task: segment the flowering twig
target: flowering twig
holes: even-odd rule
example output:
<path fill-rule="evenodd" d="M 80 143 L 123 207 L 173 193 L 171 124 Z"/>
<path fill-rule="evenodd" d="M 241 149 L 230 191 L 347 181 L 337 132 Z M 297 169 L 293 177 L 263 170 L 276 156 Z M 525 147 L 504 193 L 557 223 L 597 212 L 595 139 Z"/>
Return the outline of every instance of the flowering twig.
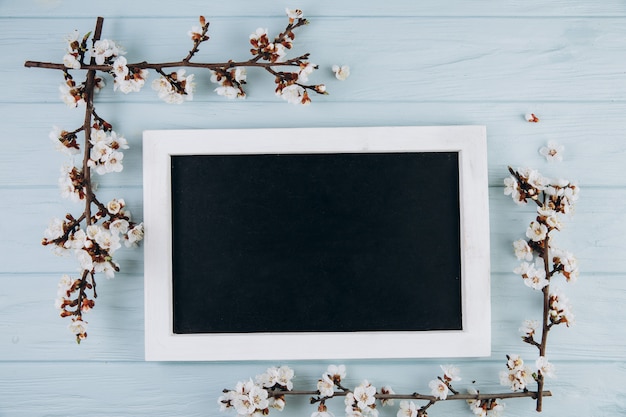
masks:
<path fill-rule="evenodd" d="M 287 10 L 288 23 L 284 31 L 270 41 L 266 29 L 258 29 L 250 37 L 252 58 L 247 60 L 206 63 L 191 62 L 199 52 L 201 43 L 209 40 L 208 32 L 209 24 L 201 15 L 199 27 L 193 27 L 188 33 L 194 45 L 181 61 L 157 63 L 140 62 L 128 63 L 123 50 L 116 42 L 101 38 L 104 18 L 98 17 L 94 31 L 82 36 L 76 31 L 68 36 L 66 52 L 62 63 L 27 61 L 24 66 L 61 70 L 65 79 L 60 88 L 62 100 L 71 108 L 85 107 L 83 124 L 72 131 L 54 127 L 50 135 L 58 150 L 72 156 L 83 152 L 82 164 L 75 166 L 73 160 L 63 167 L 59 182 L 63 196 L 83 203 L 83 212 L 78 217 L 67 213 L 64 219 L 53 219 L 45 233 L 42 243 L 53 247 L 57 253 L 73 252 L 79 263 L 81 273 L 77 279 L 64 274 L 59 283 L 56 304 L 61 316 L 72 318 L 70 328 L 79 343 L 87 337 L 87 324 L 82 315 L 93 308 L 97 297 L 95 273 L 101 273 L 111 279 L 120 268 L 113 258 L 114 253 L 121 245 L 134 246 L 143 239 L 143 224 L 133 222 L 123 199 L 114 199 L 106 203 L 99 200 L 95 193 L 94 173 L 101 175 L 122 170 L 123 150 L 129 148 L 126 139 L 114 131 L 112 125 L 95 112 L 94 95 L 106 85 L 100 72 L 110 74 L 114 81 L 114 89 L 126 93 L 140 91 L 149 75 L 149 70 L 154 70 L 160 77 L 151 83 L 160 98 L 169 103 L 180 103 L 192 99 L 195 88 L 194 74 L 186 74 L 185 68 L 198 68 L 211 70 L 211 81 L 218 84 L 216 94 L 232 98 L 245 98 L 246 67 L 255 67 L 263 69 L 274 77 L 276 94 L 291 103 L 307 104 L 311 101 L 307 91 L 326 94 L 324 84 L 308 84 L 308 76 L 318 67 L 308 61 L 309 53 L 293 58 L 286 58 L 286 51 L 290 49 L 295 38 L 294 30 L 308 23 L 300 10 Z M 76 82 L 70 71 L 86 70 L 84 82 Z M 173 67 L 181 67 L 176 71 L 168 72 Z M 82 132 L 82 145 L 79 137 Z"/>
<path fill-rule="evenodd" d="M 525 204 L 531 200 L 537 207 L 537 217 L 530 224 L 526 232 L 526 239 L 520 239 L 513 243 L 517 259 L 525 261 L 513 271 L 522 276 L 525 284 L 536 290 L 541 290 L 543 302 L 541 324 L 532 320 L 526 320 L 521 328 L 523 341 L 537 348 L 539 356 L 536 362 L 536 373 L 524 367 L 522 359 L 517 355 L 507 356 L 508 372 L 501 373 L 501 381 L 510 385 L 513 390 L 526 389 L 526 384 L 531 380 L 535 380 L 538 388 L 537 411 L 541 411 L 543 398 L 542 393 L 546 377 L 553 377 L 554 367 L 547 359 L 547 345 L 548 335 L 553 326 L 564 323 L 568 326 L 574 321 L 567 299 L 557 291 L 550 291 L 551 280 L 558 274 L 563 276 L 567 282 L 574 281 L 578 275 L 577 259 L 569 252 L 553 247 L 551 240 L 552 235 L 562 228 L 560 216 L 571 212 L 575 201 L 578 199 L 579 187 L 565 180 L 550 180 L 542 176 L 536 171 L 528 169 L 516 171 L 509 167 L 510 177 L 505 180 L 505 194 L 510 195 L 517 204 Z M 536 331 L 541 326 L 540 342 L 535 339 Z"/>
<path fill-rule="evenodd" d="M 392 406 L 395 400 L 402 400 L 397 417 L 411 417 L 426 416 L 429 408 L 441 401 L 460 400 L 466 401 L 476 415 L 497 414 L 503 407 L 502 399 L 513 398 L 534 398 L 552 395 L 550 391 L 539 392 L 531 391 L 482 394 L 471 388 L 464 394 L 453 389 L 450 382 L 460 380 L 457 369 L 453 367 L 442 367 L 445 374 L 430 382 L 432 390 L 430 394 L 413 393 L 409 394 L 396 394 L 388 385 L 377 390 L 367 379 L 352 390 L 344 388 L 341 384 L 341 379 L 346 377 L 346 368 L 342 365 L 330 365 L 319 381 L 315 391 L 294 390 L 291 380 L 294 376 L 293 370 L 286 366 L 268 368 L 265 373 L 257 376 L 256 381 L 250 380 L 237 383 L 234 390 L 225 389 L 218 402 L 222 411 L 233 409 L 241 416 L 267 415 L 272 408 L 280 410 L 284 409 L 287 396 L 310 396 L 310 404 L 318 404 L 316 411 L 310 417 L 331 417 L 325 402 L 338 397 L 343 398 L 347 417 L 378 417 L 377 401 L 381 406 Z M 420 406 L 413 401 L 426 402 Z M 448 395 L 448 389 L 452 394 Z"/>

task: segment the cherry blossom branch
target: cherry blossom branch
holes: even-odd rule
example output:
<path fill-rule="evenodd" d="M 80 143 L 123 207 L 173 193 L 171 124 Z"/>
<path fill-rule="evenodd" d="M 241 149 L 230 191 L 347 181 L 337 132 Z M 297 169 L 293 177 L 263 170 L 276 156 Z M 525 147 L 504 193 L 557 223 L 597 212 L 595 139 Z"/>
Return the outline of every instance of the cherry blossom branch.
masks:
<path fill-rule="evenodd" d="M 150 69 L 161 77 L 152 83 L 160 98 L 169 103 L 179 103 L 192 99 L 195 86 L 193 74 L 186 75 L 185 69 L 168 72 L 169 67 L 208 69 L 212 74 L 211 81 L 218 84 L 215 92 L 228 98 L 245 98 L 246 67 L 261 68 L 273 75 L 277 94 L 290 103 L 307 104 L 311 101 L 306 91 L 311 90 L 319 94 L 326 94 L 324 84 L 307 84 L 308 77 L 317 66 L 308 62 L 309 53 L 293 58 L 286 58 L 286 51 L 291 49 L 295 37 L 294 30 L 308 23 L 301 11 L 287 9 L 288 23 L 284 31 L 270 41 L 266 30 L 258 29 L 250 37 L 252 58 L 247 60 L 204 63 L 191 61 L 199 51 L 201 44 L 209 40 L 208 31 L 209 23 L 200 15 L 200 27 L 194 27 L 188 32 L 193 45 L 182 61 L 151 63 L 144 61 L 128 64 L 122 49 L 114 41 L 102 39 L 103 17 L 97 17 L 94 31 L 81 36 L 75 31 L 67 37 L 66 53 L 62 63 L 26 61 L 25 67 L 61 70 L 65 81 L 60 87 L 62 100 L 71 108 L 85 106 L 82 125 L 73 130 L 65 130 L 55 127 L 50 136 L 59 151 L 71 156 L 83 152 L 82 163 L 75 167 L 73 159 L 63 167 L 59 182 L 63 197 L 83 203 L 83 213 L 76 217 L 68 213 L 64 219 L 53 219 L 43 235 L 42 244 L 52 246 L 57 253 L 73 252 L 80 264 L 81 275 L 77 279 L 63 274 L 59 283 L 56 304 L 62 317 L 72 317 L 70 328 L 79 344 L 87 335 L 83 313 L 93 308 L 97 295 L 95 273 L 102 273 L 111 279 L 120 269 L 112 257 L 123 241 L 126 246 L 136 246 L 143 237 L 143 224 L 133 222 L 123 199 L 114 199 L 104 204 L 95 194 L 94 173 L 101 175 L 122 170 L 123 150 L 129 148 L 126 139 L 114 131 L 112 125 L 96 113 L 94 102 L 96 93 L 105 86 L 104 79 L 98 73 L 110 74 L 114 81 L 114 89 L 124 93 L 137 92 L 144 86 Z M 84 81 L 78 83 L 69 71 L 86 71 Z M 293 68 L 294 72 L 276 71 L 272 68 Z M 83 143 L 79 143 L 78 133 L 83 135 Z"/>
<path fill-rule="evenodd" d="M 437 402 L 437 401 L 461 400 L 481 400 L 496 399 L 519 398 L 529 397 L 536 400 L 539 395 L 548 396 L 552 396 L 552 391 L 546 391 L 540 392 L 532 391 L 526 391 L 522 392 L 511 392 L 480 394 L 458 393 L 447 396 L 445 400 L 442 400 L 432 395 L 421 394 L 417 393 L 407 394 L 374 394 L 376 400 L 400 400 L 404 399 L 411 400 L 421 400 Z M 308 391 L 304 390 L 300 391 L 295 390 L 291 391 L 275 390 L 268 390 L 268 396 L 272 397 L 285 396 L 318 396 L 310 398 L 310 403 L 312 404 L 336 397 L 344 397 L 353 391 L 337 391 L 331 396 L 323 397 L 319 397 L 320 391 Z M 227 389 L 222 392 L 228 392 Z"/>

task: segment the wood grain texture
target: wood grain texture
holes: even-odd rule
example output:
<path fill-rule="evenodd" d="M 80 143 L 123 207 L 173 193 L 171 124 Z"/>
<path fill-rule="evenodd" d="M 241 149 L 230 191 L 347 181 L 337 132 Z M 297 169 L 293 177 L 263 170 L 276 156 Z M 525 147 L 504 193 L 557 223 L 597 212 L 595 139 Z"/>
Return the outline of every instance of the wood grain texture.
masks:
<path fill-rule="evenodd" d="M 193 16 L 203 13 L 207 16 L 259 16 L 264 17 L 282 15 L 285 7 L 303 9 L 307 16 L 375 16 L 418 17 L 453 16 L 462 18 L 476 16 L 512 17 L 519 16 L 582 16 L 587 17 L 620 16 L 626 15 L 626 7 L 621 0 L 608 0 L 601 2 L 555 0 L 550 2 L 544 2 L 540 0 L 496 2 L 488 0 L 477 0 L 470 2 L 451 0 L 416 2 L 411 0 L 396 0 L 392 3 L 363 2 L 356 0 L 348 0 L 337 2 L 330 0 L 318 0 L 314 2 L 303 0 L 283 2 L 270 5 L 249 0 L 236 0 L 222 4 L 211 4 L 201 0 L 186 0 L 183 7 L 148 7 L 142 2 L 127 2 L 123 0 L 111 0 L 104 4 L 89 4 L 79 0 L 27 0 L 16 2 L 9 2 L 3 5 L 3 17 L 18 18 L 47 17 L 91 17 L 96 14 L 108 17 L 144 18 L 153 16 L 164 17 Z"/>
<path fill-rule="evenodd" d="M 32 363 L 0 363 L 0 391 L 3 399 L 0 410 L 3 415 L 22 417 L 41 415 L 52 417 L 63 417 L 77 410 L 89 410 L 89 416 L 148 416 L 155 417 L 184 416 L 189 417 L 233 415 L 219 412 L 217 400 L 223 388 L 232 389 L 236 383 L 264 372 L 268 366 L 257 363 L 239 364 L 235 363 L 209 364 L 197 363 L 175 364 L 165 363 L 130 363 L 76 362 L 73 367 L 90 387 L 85 390 L 70 390 L 67 385 L 68 364 L 54 362 Z M 621 415 L 626 409 L 621 388 L 626 382 L 626 369 L 623 364 L 603 363 L 589 365 L 564 362 L 559 365 L 559 378 L 551 380 L 547 384 L 554 396 L 545 400 L 544 415 Z M 376 388 L 389 383 L 397 393 L 429 392 L 427 382 L 441 372 L 438 363 L 427 361 L 419 364 L 405 361 L 391 361 L 375 365 L 365 362 L 347 362 L 348 376 L 345 382 L 351 388 L 367 378 Z M 497 376 L 504 364 L 478 362 L 462 364 L 463 380 L 455 384 L 461 390 L 473 385 L 483 390 L 501 390 L 497 383 Z M 316 381 L 326 369 L 327 363 L 290 363 L 296 374 L 294 386 L 304 389 L 312 389 L 310 381 Z M 289 398 L 284 412 L 276 414 L 286 417 L 309 415 L 314 411 L 307 398 Z M 430 415 L 472 415 L 463 401 L 439 404 L 428 411 Z M 513 417 L 536 415 L 527 411 L 534 406 L 532 399 L 506 400 L 506 415 Z M 328 403 L 330 410 L 337 415 L 342 415 L 344 406 L 340 400 Z M 381 416 L 396 416 L 397 402 L 394 407 L 382 408 Z M 581 380 L 581 374 L 585 375 L 585 380 L 574 384 L 570 381 Z M 608 379 L 613 383 L 607 386 L 603 383 Z"/>
<path fill-rule="evenodd" d="M 115 0 L 97 4 L 78 0 L 28 0 L 0 2 L 0 118 L 2 125 L 0 164 L 0 339 L 0 415 L 12 417 L 88 415 L 98 416 L 218 416 L 217 398 L 222 389 L 260 373 L 273 363 L 143 363 L 143 249 L 118 251 L 122 272 L 113 280 L 99 279 L 97 307 L 88 315 L 90 338 L 78 347 L 53 306 L 58 279 L 62 273 L 77 273 L 73 258 L 57 258 L 39 243 L 49 219 L 81 208 L 60 198 L 56 185 L 60 167 L 67 159 L 54 151 L 48 134 L 54 124 L 71 130 L 83 121 L 82 111 L 69 109 L 58 100 L 61 72 L 23 68 L 25 60 L 60 61 L 64 53 L 64 36 L 76 28 L 83 33 L 93 29 L 96 16 L 105 16 L 103 35 L 124 45 L 129 61 L 179 60 L 191 46 L 186 34 L 201 13 L 211 21 L 209 42 L 201 48 L 198 61 L 248 59 L 248 36 L 259 26 L 276 33 L 285 26 L 284 6 L 302 8 L 312 23 L 298 32 L 294 54 L 308 52 L 321 68 L 310 79 L 327 84 L 330 96 L 316 97 L 308 108 L 287 105 L 274 95 L 272 78 L 260 71 L 249 71 L 248 99 L 230 102 L 215 95 L 207 72 L 197 72 L 198 90 L 193 101 L 177 107 L 159 102 L 150 87 L 132 96 L 112 92 L 112 79 L 96 101 L 97 111 L 130 141 L 123 172 L 98 178 L 101 199 L 123 197 L 138 220 L 142 214 L 141 133 L 146 129 L 305 127 L 478 124 L 487 125 L 489 157 L 493 356 L 481 360 L 465 359 L 454 362 L 462 369 L 462 389 L 476 379 L 482 390 L 502 390 L 497 381 L 506 354 L 519 353 L 532 363 L 535 349 L 521 343 L 517 330 L 522 320 L 538 315 L 540 301 L 511 270 L 517 265 L 510 242 L 521 237 L 533 216 L 531 207 L 517 207 L 501 191 L 507 166 L 536 168 L 546 175 L 576 180 L 583 189 L 577 210 L 558 238 L 558 245 L 577 254 L 582 272 L 577 284 L 559 284 L 572 302 L 577 324 L 569 328 L 558 327 L 550 334 L 549 357 L 556 364 L 558 377 L 546 385 L 555 395 L 545 401 L 545 416 L 587 415 L 617 417 L 626 414 L 626 335 L 621 325 L 626 319 L 626 245 L 623 237 L 626 233 L 626 71 L 626 3 L 620 0 L 489 1 L 428 1 L 398 0 L 394 2 L 307 0 L 272 5 L 250 0 L 213 3 L 197 0 L 182 0 L 169 5 Z M 377 386 L 389 383 L 398 392 L 428 391 L 427 381 L 436 376 L 444 360 L 349 361 L 349 387 L 368 377 Z M 296 386 L 305 388 L 318 379 L 328 362 L 305 361 L 290 363 L 297 373 Z M 537 152 L 549 139 L 565 145 L 565 162 L 550 165 Z M 531 400 L 508 400 L 506 416 L 536 416 Z M 430 416 L 471 415 L 463 404 L 440 404 L 430 410 Z M 303 398 L 292 401 L 282 416 L 310 415 L 313 410 Z M 334 64 L 350 64 L 353 73 L 346 82 L 335 81 L 329 67 Z M 525 113 L 535 112 L 542 120 L 535 124 L 524 121 Z M 395 416 L 397 408 L 383 409 L 381 417 Z M 342 416 L 343 404 L 330 410 Z"/>
<path fill-rule="evenodd" d="M 337 91 L 319 101 L 415 101 L 517 101 L 624 100 L 626 93 L 622 64 L 613 57 L 626 46 L 626 26 L 621 18 L 590 19 L 574 18 L 545 19 L 525 18 L 496 19 L 492 18 L 457 19 L 438 17 L 421 20 L 403 17 L 322 17 L 298 31 L 291 56 L 310 51 L 312 61 L 321 67 L 311 82 L 329 83 L 329 91 Z M 59 95 L 53 72 L 33 68 L 25 72 L 21 66 L 27 60 L 60 62 L 64 53 L 63 38 L 76 27 L 83 34 L 93 29 L 94 19 L 32 19 L 27 26 L 19 19 L 2 21 L 0 37 L 8 52 L 0 74 L 5 82 L 4 92 L 13 102 L 38 101 L 41 96 L 53 98 Z M 137 21 L 112 18 L 104 22 L 103 37 L 114 38 L 126 49 L 128 62 L 164 62 L 182 60 L 191 46 L 186 32 L 197 22 L 188 18 L 155 18 Z M 286 18 L 239 18 L 213 18 L 210 33 L 211 38 L 194 59 L 198 62 L 249 60 L 249 34 L 261 26 L 276 34 L 286 26 Z M 249 71 L 248 101 L 274 100 L 273 77 L 258 71 Z M 340 90 L 333 90 L 331 65 L 348 63 L 351 67 L 350 83 L 343 83 Z M 143 92 L 126 96 L 123 101 L 153 99 L 153 92 L 147 87 Z M 216 100 L 211 88 L 196 91 L 195 101 Z M 109 87 L 99 97 L 99 101 L 120 101 Z M 198 72 L 197 82 L 209 83 L 210 74 Z M 28 83 L 9 82 L 19 75 L 28 77 Z M 39 33 L 50 34 L 43 39 Z"/>

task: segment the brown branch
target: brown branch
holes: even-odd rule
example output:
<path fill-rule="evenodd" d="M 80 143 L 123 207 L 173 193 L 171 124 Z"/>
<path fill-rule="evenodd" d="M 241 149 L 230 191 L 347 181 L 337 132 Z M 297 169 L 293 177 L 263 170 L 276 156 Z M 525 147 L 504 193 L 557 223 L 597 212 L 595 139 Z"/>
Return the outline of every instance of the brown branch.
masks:
<path fill-rule="evenodd" d="M 549 291 L 550 285 L 548 284 L 542 289 L 543 297 L 543 307 L 542 330 L 542 334 L 541 341 L 538 347 L 539 349 L 539 355 L 544 357 L 546 356 L 547 342 L 548 334 L 551 328 L 549 321 L 550 308 L 549 297 Z M 550 272 L 551 268 L 549 244 L 550 237 L 547 233 L 544 243 L 544 250 L 542 254 L 546 276 L 549 282 L 551 277 Z M 541 413 L 542 409 L 543 397 L 542 393 L 544 385 L 544 377 L 542 373 L 538 371 L 537 380 L 537 390 L 539 394 L 537 397 L 536 411 Z"/>
<path fill-rule="evenodd" d="M 90 153 L 92 146 L 90 141 L 91 137 L 91 130 L 92 118 L 94 111 L 93 97 L 94 93 L 95 79 L 96 70 L 90 69 L 87 74 L 84 92 L 84 97 L 86 104 L 85 116 L 83 125 L 84 129 L 85 145 L 83 159 L 83 173 L 86 190 L 85 207 L 85 214 L 87 225 L 90 225 L 92 221 L 91 216 L 91 206 L 94 194 L 92 189 L 91 178 L 91 170 L 89 166 Z M 93 43 L 99 40 L 101 36 L 103 23 L 103 18 L 98 16 L 93 37 Z M 91 57 L 90 65 L 95 65 L 95 58 Z"/>
<path fill-rule="evenodd" d="M 445 401 L 451 400 L 481 400 L 496 399 L 519 398 L 531 398 L 536 399 L 542 396 L 548 397 L 552 395 L 551 391 L 544 391 L 540 392 L 530 391 L 524 391 L 522 392 L 515 392 L 479 394 L 454 394 L 447 397 Z M 375 398 L 380 400 L 393 399 L 407 399 L 431 401 L 444 401 L 432 395 L 425 395 L 417 393 L 411 394 L 376 394 Z M 270 397 L 286 395 L 296 395 L 319 396 L 319 391 L 292 391 L 270 390 L 268 392 Z M 346 396 L 350 391 L 340 391 L 334 393 L 333 397 L 342 397 Z M 331 397 L 324 397 L 327 399 Z"/>
<path fill-rule="evenodd" d="M 269 68 L 275 66 L 299 66 L 299 61 L 308 59 L 309 54 L 305 54 L 298 57 L 289 59 L 285 61 L 273 62 L 259 62 L 259 56 L 246 61 L 234 61 L 211 63 L 203 63 L 189 62 L 184 60 L 171 62 L 155 63 L 149 63 L 145 61 L 127 64 L 127 67 L 135 69 L 151 69 L 156 70 L 166 68 L 178 67 L 203 68 L 213 70 L 225 68 L 244 67 L 242 66 Z M 52 69 L 65 71 L 69 69 L 63 63 L 58 63 L 34 61 L 25 61 L 24 66 L 28 68 L 39 68 Z M 82 64 L 80 70 L 94 70 L 106 72 L 110 72 L 113 67 L 109 64 L 98 65 L 94 63 Z"/>

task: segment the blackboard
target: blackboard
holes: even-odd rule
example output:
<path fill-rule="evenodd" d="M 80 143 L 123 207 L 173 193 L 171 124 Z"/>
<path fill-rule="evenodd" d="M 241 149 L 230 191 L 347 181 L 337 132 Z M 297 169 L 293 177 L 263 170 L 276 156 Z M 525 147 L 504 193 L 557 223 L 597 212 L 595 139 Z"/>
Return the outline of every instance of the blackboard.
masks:
<path fill-rule="evenodd" d="M 458 152 L 406 153 L 270 154 L 250 155 L 172 155 L 171 167 L 174 333 L 308 332 L 462 330 L 459 183 Z"/>
<path fill-rule="evenodd" d="M 490 352 L 489 224 L 486 137 L 484 126 L 395 127 L 351 128 L 227 129 L 145 131 L 143 144 L 145 340 L 146 360 L 255 360 L 401 358 L 488 356 Z"/>

